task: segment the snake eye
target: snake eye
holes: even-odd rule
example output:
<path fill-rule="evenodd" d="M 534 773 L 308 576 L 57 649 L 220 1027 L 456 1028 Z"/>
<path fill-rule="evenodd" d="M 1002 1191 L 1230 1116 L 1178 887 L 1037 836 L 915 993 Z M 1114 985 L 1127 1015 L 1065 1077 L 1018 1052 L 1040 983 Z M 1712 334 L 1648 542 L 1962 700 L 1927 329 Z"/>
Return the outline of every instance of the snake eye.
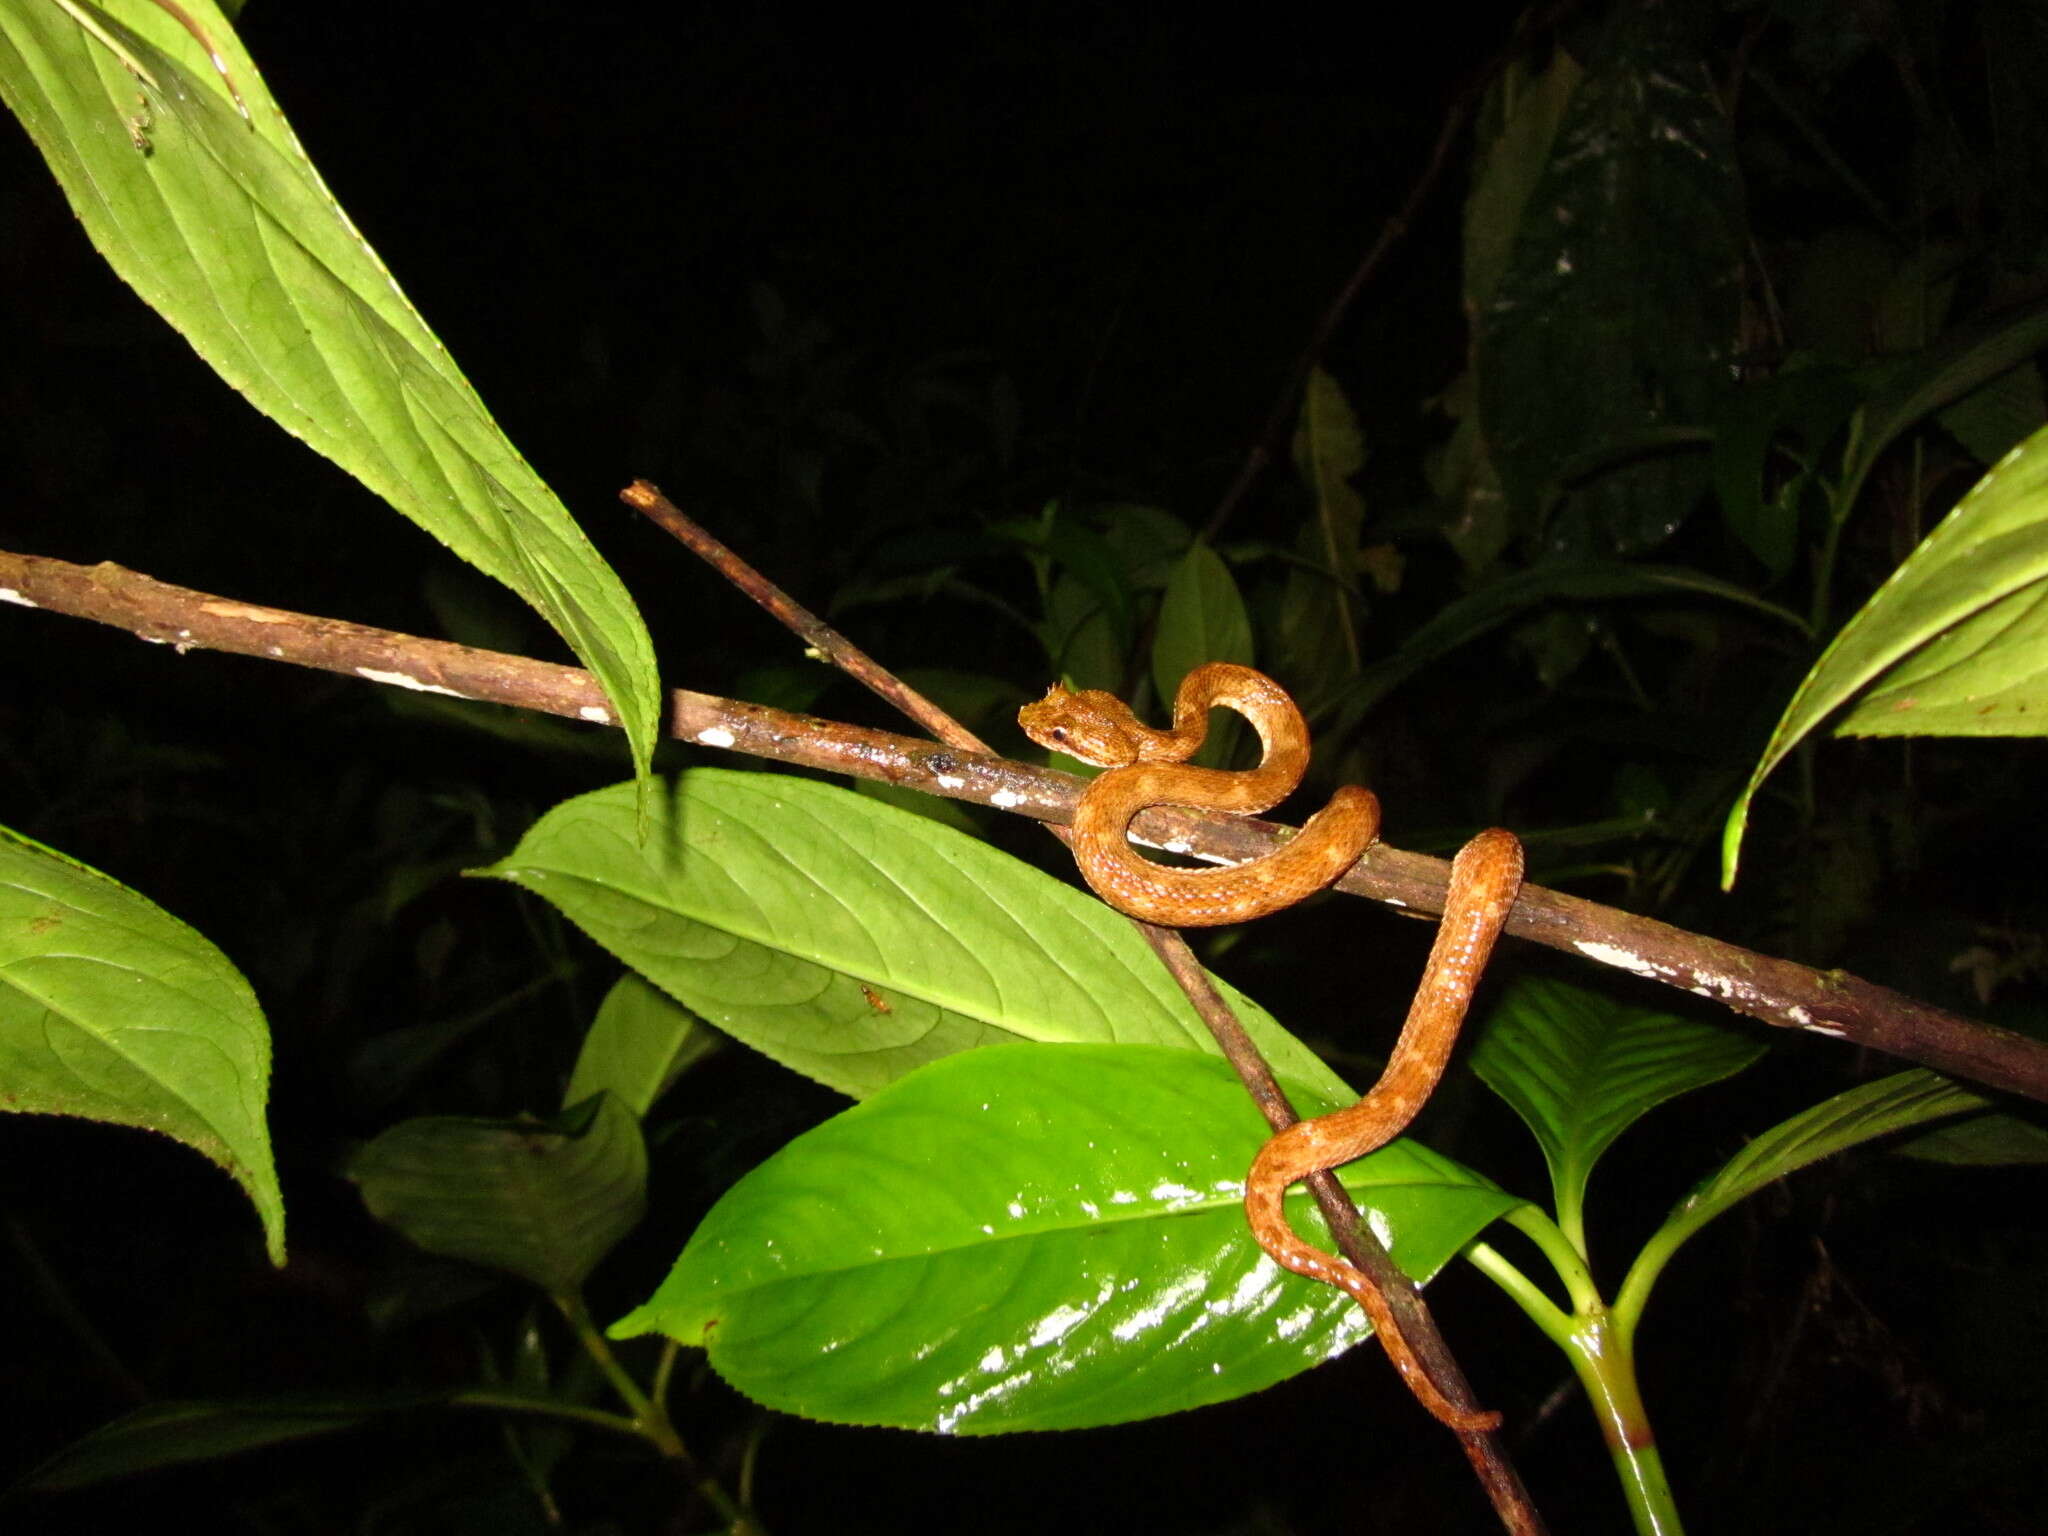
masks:
<path fill-rule="evenodd" d="M 1049 734 L 1054 741 L 1064 743 L 1067 739 L 1068 733 L 1066 727 L 1054 727 Z"/>

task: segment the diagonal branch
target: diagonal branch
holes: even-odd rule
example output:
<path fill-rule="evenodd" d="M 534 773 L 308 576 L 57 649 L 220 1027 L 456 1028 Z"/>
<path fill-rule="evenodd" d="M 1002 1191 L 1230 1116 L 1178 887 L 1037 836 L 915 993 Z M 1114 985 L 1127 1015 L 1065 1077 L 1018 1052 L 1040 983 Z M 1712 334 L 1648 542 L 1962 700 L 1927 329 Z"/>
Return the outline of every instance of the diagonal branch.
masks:
<path fill-rule="evenodd" d="M 1719 1001 L 1732 1010 L 1776 1027 L 1801 1029 L 1922 1064 L 1984 1086 L 2048 1103 L 2048 1044 L 1962 1017 L 1840 971 L 1819 971 L 1541 887 L 1525 886 L 1506 930 L 1518 937 Z M 92 566 L 0 551 L 0 602 L 43 608 L 124 628 L 153 643 L 230 652 L 363 677 L 370 681 L 513 706 L 609 726 L 613 712 L 591 675 L 579 669 L 240 602 L 164 583 L 110 563 Z M 1085 781 L 1054 770 L 888 733 L 677 689 L 670 694 L 668 732 L 677 739 L 827 771 L 880 780 L 1063 824 Z M 1150 846 L 1174 845 L 1216 862 L 1236 862 L 1268 850 L 1281 829 L 1268 822 L 1162 809 L 1142 816 L 1133 830 Z M 1449 869 L 1446 861 L 1377 844 L 1338 888 L 1394 907 L 1440 913 Z"/>
<path fill-rule="evenodd" d="M 623 491 L 620 498 L 655 522 L 799 636 L 815 651 L 907 714 L 946 744 L 980 754 L 989 750 L 970 730 L 893 675 L 833 628 L 806 609 L 682 511 L 649 482 L 640 479 Z M 1333 1171 L 1325 1168 L 1304 1179 L 1345 1259 L 1367 1276 L 1436 1388 L 1455 1407 L 1478 1415 L 1479 1402 L 1415 1284 L 1400 1270 L 1377 1235 L 1364 1225 Z M 1271 1068 L 1178 931 L 1130 918 L 1131 922 L 1196 1010 L 1250 1098 L 1276 1134 L 1295 1124 L 1299 1117 Z M 1543 1524 L 1496 1430 L 1459 1430 L 1473 1468 L 1509 1531 L 1536 1532 Z M 1071 841 L 1066 827 L 1048 824 L 1063 844 Z"/>

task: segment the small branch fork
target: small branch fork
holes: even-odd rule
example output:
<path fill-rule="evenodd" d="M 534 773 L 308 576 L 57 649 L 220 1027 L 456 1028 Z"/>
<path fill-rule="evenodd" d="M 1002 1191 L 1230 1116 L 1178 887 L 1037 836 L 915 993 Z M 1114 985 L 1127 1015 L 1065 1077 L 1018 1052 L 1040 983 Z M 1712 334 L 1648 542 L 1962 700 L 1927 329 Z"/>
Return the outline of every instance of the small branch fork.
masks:
<path fill-rule="evenodd" d="M 805 641 L 812 650 L 903 711 L 947 745 L 966 752 L 992 755 L 985 743 L 795 601 L 680 510 L 647 481 L 637 481 L 620 494 L 622 500 L 654 521 Z M 1380 1292 L 1432 1381 L 1454 1407 L 1477 1413 L 1481 1406 L 1417 1289 L 1365 1224 L 1332 1170 L 1323 1170 L 1304 1179 L 1342 1253 Z M 1256 1107 L 1276 1133 L 1296 1124 L 1299 1117 L 1270 1068 L 1178 931 L 1129 918 L 1195 1008 Z M 1539 1536 L 1545 1527 L 1497 1431 L 1457 1431 L 1476 1475 L 1507 1531 L 1519 1536 Z M 1065 825 L 1047 824 L 1063 844 L 1070 839 Z"/>
<path fill-rule="evenodd" d="M 1920 1064 L 1986 1087 L 2048 1103 L 2048 1045 L 1935 1007 L 1843 972 L 1815 970 L 1569 895 L 1528 884 L 1516 904 L 1507 933 L 1702 996 L 1773 1027 L 1800 1029 Z M 111 563 L 90 566 L 0 551 L 0 602 L 42 608 L 122 628 L 151 643 L 229 652 L 361 677 L 370 681 L 611 725 L 614 716 L 596 680 L 580 669 L 251 604 L 165 583 Z M 879 780 L 1056 823 L 1067 821 L 1085 781 L 1073 775 L 961 748 L 684 690 L 669 694 L 669 734 L 680 740 L 825 771 Z M 1149 846 L 1176 845 L 1214 862 L 1239 862 L 1268 850 L 1280 828 L 1263 820 L 1161 810 L 1142 816 L 1133 831 Z M 1379 843 L 1336 889 L 1418 913 L 1441 912 L 1449 863 Z"/>

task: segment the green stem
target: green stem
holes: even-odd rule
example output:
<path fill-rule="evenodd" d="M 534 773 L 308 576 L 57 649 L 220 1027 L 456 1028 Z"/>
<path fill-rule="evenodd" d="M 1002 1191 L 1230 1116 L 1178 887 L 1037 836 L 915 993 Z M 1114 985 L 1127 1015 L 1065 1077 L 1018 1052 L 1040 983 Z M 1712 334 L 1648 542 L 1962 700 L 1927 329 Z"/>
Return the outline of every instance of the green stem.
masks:
<path fill-rule="evenodd" d="M 1561 1347 L 1567 1347 L 1571 1329 L 1571 1317 L 1556 1306 L 1546 1295 L 1503 1255 L 1484 1242 L 1472 1242 L 1463 1251 L 1463 1256 L 1496 1284 L 1525 1312 L 1544 1334 Z"/>
<path fill-rule="evenodd" d="M 622 1400 L 632 1409 L 634 1429 L 664 1456 L 682 1469 L 700 1497 L 712 1506 L 727 1523 L 729 1536 L 764 1536 L 765 1530 L 753 1513 L 727 1493 L 717 1480 L 704 1472 L 683 1443 L 661 1401 L 650 1397 L 621 1365 L 602 1332 L 596 1327 L 579 1292 L 551 1295 L 578 1338 Z M 673 1353 L 665 1354 L 660 1378 L 665 1382 Z"/>
<path fill-rule="evenodd" d="M 1583 1313 L 1603 1305 L 1603 1300 L 1585 1263 L 1583 1238 L 1568 1232 L 1536 1206 L 1525 1204 L 1507 1213 L 1503 1220 L 1535 1243 L 1549 1260 L 1566 1289 L 1575 1313 Z"/>
<path fill-rule="evenodd" d="M 1682 1528 L 1639 1390 L 1632 1353 L 1632 1316 L 1617 1316 L 1601 1299 L 1577 1248 L 1545 1213 L 1533 1206 L 1521 1206 L 1503 1218 L 1540 1247 L 1573 1297 L 1573 1312 L 1565 1314 L 1513 1264 L 1486 1243 L 1468 1244 L 1463 1255 L 1498 1284 L 1569 1358 L 1603 1432 L 1638 1536 L 1681 1536 Z"/>
<path fill-rule="evenodd" d="M 1602 1428 L 1636 1531 L 1642 1536 L 1682 1536 L 1682 1527 L 1641 1397 L 1631 1350 L 1605 1308 L 1576 1317 L 1567 1351 Z"/>

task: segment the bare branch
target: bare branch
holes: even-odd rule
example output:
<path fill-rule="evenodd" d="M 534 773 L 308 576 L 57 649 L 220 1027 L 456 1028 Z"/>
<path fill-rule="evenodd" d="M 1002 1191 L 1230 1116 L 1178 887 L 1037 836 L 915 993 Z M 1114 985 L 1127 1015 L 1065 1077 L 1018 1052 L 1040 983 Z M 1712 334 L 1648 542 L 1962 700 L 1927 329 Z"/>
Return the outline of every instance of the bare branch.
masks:
<path fill-rule="evenodd" d="M 1919 1063 L 1984 1086 L 2048 1103 L 2048 1045 L 1937 1008 L 1842 972 L 1818 971 L 1538 886 L 1525 886 L 1506 930 L 1515 936 L 1709 998 L 1771 1026 L 1801 1029 Z M 0 600 L 123 627 L 151 642 L 231 652 L 363 677 L 369 680 L 611 725 L 612 712 L 593 678 L 578 669 L 254 605 L 167 584 L 109 563 L 91 567 L 0 551 Z M 669 734 L 686 741 L 827 771 L 874 779 L 1059 823 L 1067 822 L 1084 781 L 1054 770 L 845 724 L 677 689 L 670 694 Z M 1141 817 L 1134 830 L 1148 845 L 1180 847 L 1213 862 L 1235 862 L 1264 853 L 1285 830 L 1265 821 L 1162 809 Z M 1387 904 L 1429 913 L 1441 912 L 1449 864 L 1378 843 L 1337 888 Z"/>

